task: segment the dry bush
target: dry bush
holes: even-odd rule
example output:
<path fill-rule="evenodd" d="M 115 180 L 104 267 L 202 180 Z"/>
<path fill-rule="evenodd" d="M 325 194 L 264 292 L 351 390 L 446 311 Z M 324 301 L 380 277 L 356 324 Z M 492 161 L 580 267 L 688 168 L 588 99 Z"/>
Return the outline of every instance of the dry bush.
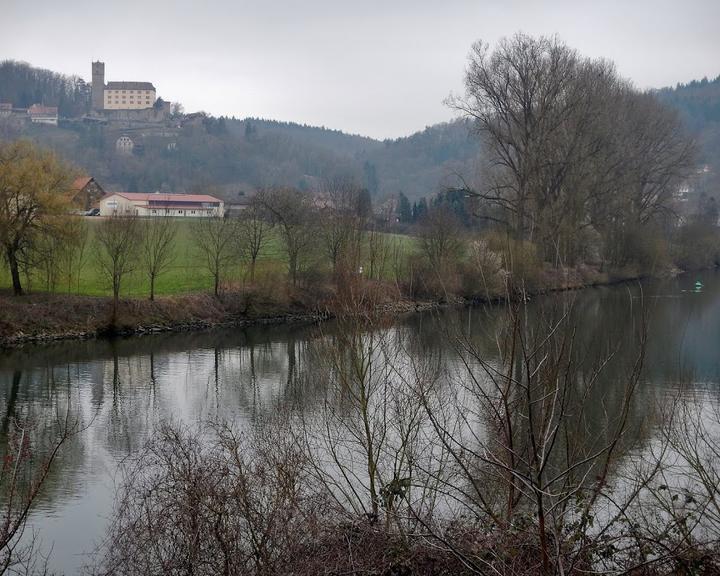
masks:
<path fill-rule="evenodd" d="M 462 294 L 469 298 L 482 298 L 489 301 L 501 297 L 505 294 L 505 288 L 507 274 L 503 268 L 503 262 L 501 254 L 491 250 L 487 241 L 482 239 L 470 241 L 467 260 L 459 267 L 462 285 Z"/>
<path fill-rule="evenodd" d="M 164 424 L 146 448 L 125 470 L 123 488 L 117 499 L 114 518 L 105 544 L 99 551 L 99 561 L 91 570 L 98 574 L 273 574 L 288 560 L 288 552 L 308 539 L 306 511 L 318 508 L 307 501 L 308 495 L 304 489 L 304 463 L 297 451 L 279 434 L 258 443 L 258 436 L 236 433 L 227 426 L 218 425 L 194 432 L 184 427 Z"/>
<path fill-rule="evenodd" d="M 502 269 L 508 272 L 511 284 L 515 290 L 531 292 L 542 288 L 542 277 L 543 263 L 535 244 L 529 241 L 516 240 L 505 234 L 495 231 L 484 234 L 482 239 L 486 242 L 487 250 L 500 255 L 502 263 Z"/>
<path fill-rule="evenodd" d="M 391 330 L 389 319 L 375 313 L 371 283 L 356 283 L 341 303 L 335 331 L 320 332 L 308 344 L 308 358 L 314 369 L 296 384 L 319 398 L 316 410 L 285 413 L 272 422 L 256 422 L 241 433 L 228 426 L 210 425 L 195 432 L 164 424 L 146 450 L 130 463 L 116 506 L 115 517 L 93 572 L 105 574 L 183 573 L 206 574 L 504 574 L 508 576 L 606 574 L 712 574 L 717 567 L 720 512 L 717 506 L 720 479 L 719 410 L 713 419 L 693 411 L 671 410 L 658 438 L 634 417 L 645 357 L 647 319 L 643 312 L 627 337 L 598 358 L 576 353 L 578 331 L 571 307 L 559 303 L 533 312 L 522 302 L 509 303 L 492 340 L 477 342 L 459 328 L 444 335 L 455 344 L 459 360 L 452 371 L 405 332 Z"/>

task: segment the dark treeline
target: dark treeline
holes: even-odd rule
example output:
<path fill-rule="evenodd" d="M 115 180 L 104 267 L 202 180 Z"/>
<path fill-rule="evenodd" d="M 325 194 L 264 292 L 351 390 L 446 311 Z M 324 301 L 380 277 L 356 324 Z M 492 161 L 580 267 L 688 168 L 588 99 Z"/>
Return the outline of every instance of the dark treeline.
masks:
<path fill-rule="evenodd" d="M 688 127 L 693 130 L 701 130 L 709 123 L 720 123 L 720 75 L 711 81 L 706 78 L 692 81 L 686 84 L 679 84 L 673 88 L 663 88 L 656 92 L 658 98 L 672 105 L 680 111 L 688 122 Z"/>
<path fill-rule="evenodd" d="M 89 87 L 82 78 L 75 76 L 68 76 L 44 69 L 32 67 L 25 63 L 8 60 L 0 62 L 0 102 L 12 103 L 15 108 L 27 108 L 34 104 L 59 107 L 59 115 L 68 117 L 77 116 L 87 112 L 89 103 Z"/>
<path fill-rule="evenodd" d="M 674 88 L 667 88 L 660 90 L 655 93 L 658 99 L 679 110 L 682 120 L 691 131 L 699 143 L 699 161 L 703 164 L 707 165 L 710 170 L 707 183 L 703 191 L 707 195 L 712 195 L 720 189 L 720 76 L 712 80 L 704 79 L 686 84 L 679 84 Z"/>

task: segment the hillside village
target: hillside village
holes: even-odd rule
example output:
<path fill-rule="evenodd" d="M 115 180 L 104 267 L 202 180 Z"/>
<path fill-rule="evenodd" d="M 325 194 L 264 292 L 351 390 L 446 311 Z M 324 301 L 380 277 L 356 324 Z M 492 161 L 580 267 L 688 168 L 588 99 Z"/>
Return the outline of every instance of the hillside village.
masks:
<path fill-rule="evenodd" d="M 125 81 L 113 81 L 105 82 L 105 62 L 96 61 L 92 63 L 92 84 L 81 83 L 81 97 L 85 102 L 85 109 L 83 113 L 70 116 L 60 116 L 59 107 L 36 103 L 27 108 L 18 107 L 12 102 L 0 102 L 0 117 L 14 123 L 19 129 L 25 123 L 70 127 L 76 123 L 102 125 L 113 138 L 116 152 L 122 155 L 129 155 L 142 152 L 144 138 L 151 136 L 159 136 L 168 139 L 167 147 L 172 148 L 175 144 L 171 141 L 177 134 L 178 123 L 173 124 L 171 117 L 171 104 L 157 97 L 156 89 L 151 82 Z"/>
<path fill-rule="evenodd" d="M 386 221 L 414 223 L 434 196 L 477 182 L 481 150 L 468 119 L 432 126 L 408 137 L 383 142 L 330 129 L 251 118 L 215 118 L 203 112 L 184 113 L 181 105 L 162 98 L 156 85 L 146 79 L 115 80 L 103 61 L 91 62 L 91 82 L 78 77 L 66 77 L 18 63 L 0 63 L 0 78 L 4 67 L 11 69 L 9 78 L 29 78 L 10 103 L 0 87 L 0 138 L 28 137 L 53 149 L 103 185 L 104 190 L 132 193 L 162 193 L 209 194 L 227 203 L 231 212 L 246 201 L 259 187 L 286 186 L 315 192 L 327 181 L 340 178 L 351 179 L 369 191 L 378 217 Z M 699 94 L 717 93 L 718 80 L 663 90 L 659 95 L 679 108 L 689 126 L 696 128 L 704 152 L 696 180 L 677 192 L 682 211 L 691 211 L 717 188 L 718 121 L 714 115 L 697 122 Z M 50 74 L 61 88 L 48 89 L 49 81 L 43 81 L 42 73 Z M 683 105 L 691 93 L 693 108 Z"/>

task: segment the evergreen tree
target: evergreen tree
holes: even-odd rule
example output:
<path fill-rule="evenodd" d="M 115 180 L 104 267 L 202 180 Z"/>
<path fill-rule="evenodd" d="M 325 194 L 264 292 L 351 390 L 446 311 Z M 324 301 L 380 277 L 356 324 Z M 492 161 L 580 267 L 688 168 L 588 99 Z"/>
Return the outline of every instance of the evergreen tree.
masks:
<path fill-rule="evenodd" d="M 404 193 L 400 192 L 399 195 L 398 213 L 400 221 L 408 223 L 412 221 L 413 217 L 412 208 L 408 199 Z"/>

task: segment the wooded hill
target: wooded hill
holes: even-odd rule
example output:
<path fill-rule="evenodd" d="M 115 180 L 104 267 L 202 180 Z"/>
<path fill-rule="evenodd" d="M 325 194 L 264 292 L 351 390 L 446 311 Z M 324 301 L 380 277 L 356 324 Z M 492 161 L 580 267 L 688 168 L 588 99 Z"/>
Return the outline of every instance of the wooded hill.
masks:
<path fill-rule="evenodd" d="M 659 99 L 678 109 L 685 124 L 696 137 L 700 145 L 700 161 L 709 165 L 713 170 L 715 177 L 714 181 L 718 183 L 718 172 L 720 172 L 720 75 L 713 80 L 704 79 L 684 84 L 679 84 L 674 88 L 664 88 L 655 92 Z"/>
<path fill-rule="evenodd" d="M 24 107 L 36 102 L 60 107 L 61 127 L 19 125 L 5 121 L 0 124 L 0 138 L 30 137 L 40 144 L 54 149 L 63 157 L 100 180 L 107 189 L 193 191 L 210 189 L 230 200 L 257 187 L 281 185 L 309 189 L 323 180 L 348 176 L 369 190 L 376 199 L 404 193 L 411 201 L 430 196 L 457 182 L 457 174 L 471 179 L 480 148 L 469 121 L 459 120 L 428 127 L 408 137 L 382 141 L 331 129 L 249 117 L 242 119 L 197 115 L 175 117 L 169 125 L 133 131 L 131 135 L 139 146 L 132 156 L 117 155 L 114 142 L 125 131 L 118 125 L 91 125 L 63 119 L 80 117 L 87 107 L 87 87 L 80 77 L 69 77 L 22 63 L 6 61 L 0 64 L 0 100 Z M 701 144 L 702 160 L 718 172 L 720 160 L 720 77 L 712 81 L 704 80 L 655 91 L 658 97 L 676 107 Z"/>

